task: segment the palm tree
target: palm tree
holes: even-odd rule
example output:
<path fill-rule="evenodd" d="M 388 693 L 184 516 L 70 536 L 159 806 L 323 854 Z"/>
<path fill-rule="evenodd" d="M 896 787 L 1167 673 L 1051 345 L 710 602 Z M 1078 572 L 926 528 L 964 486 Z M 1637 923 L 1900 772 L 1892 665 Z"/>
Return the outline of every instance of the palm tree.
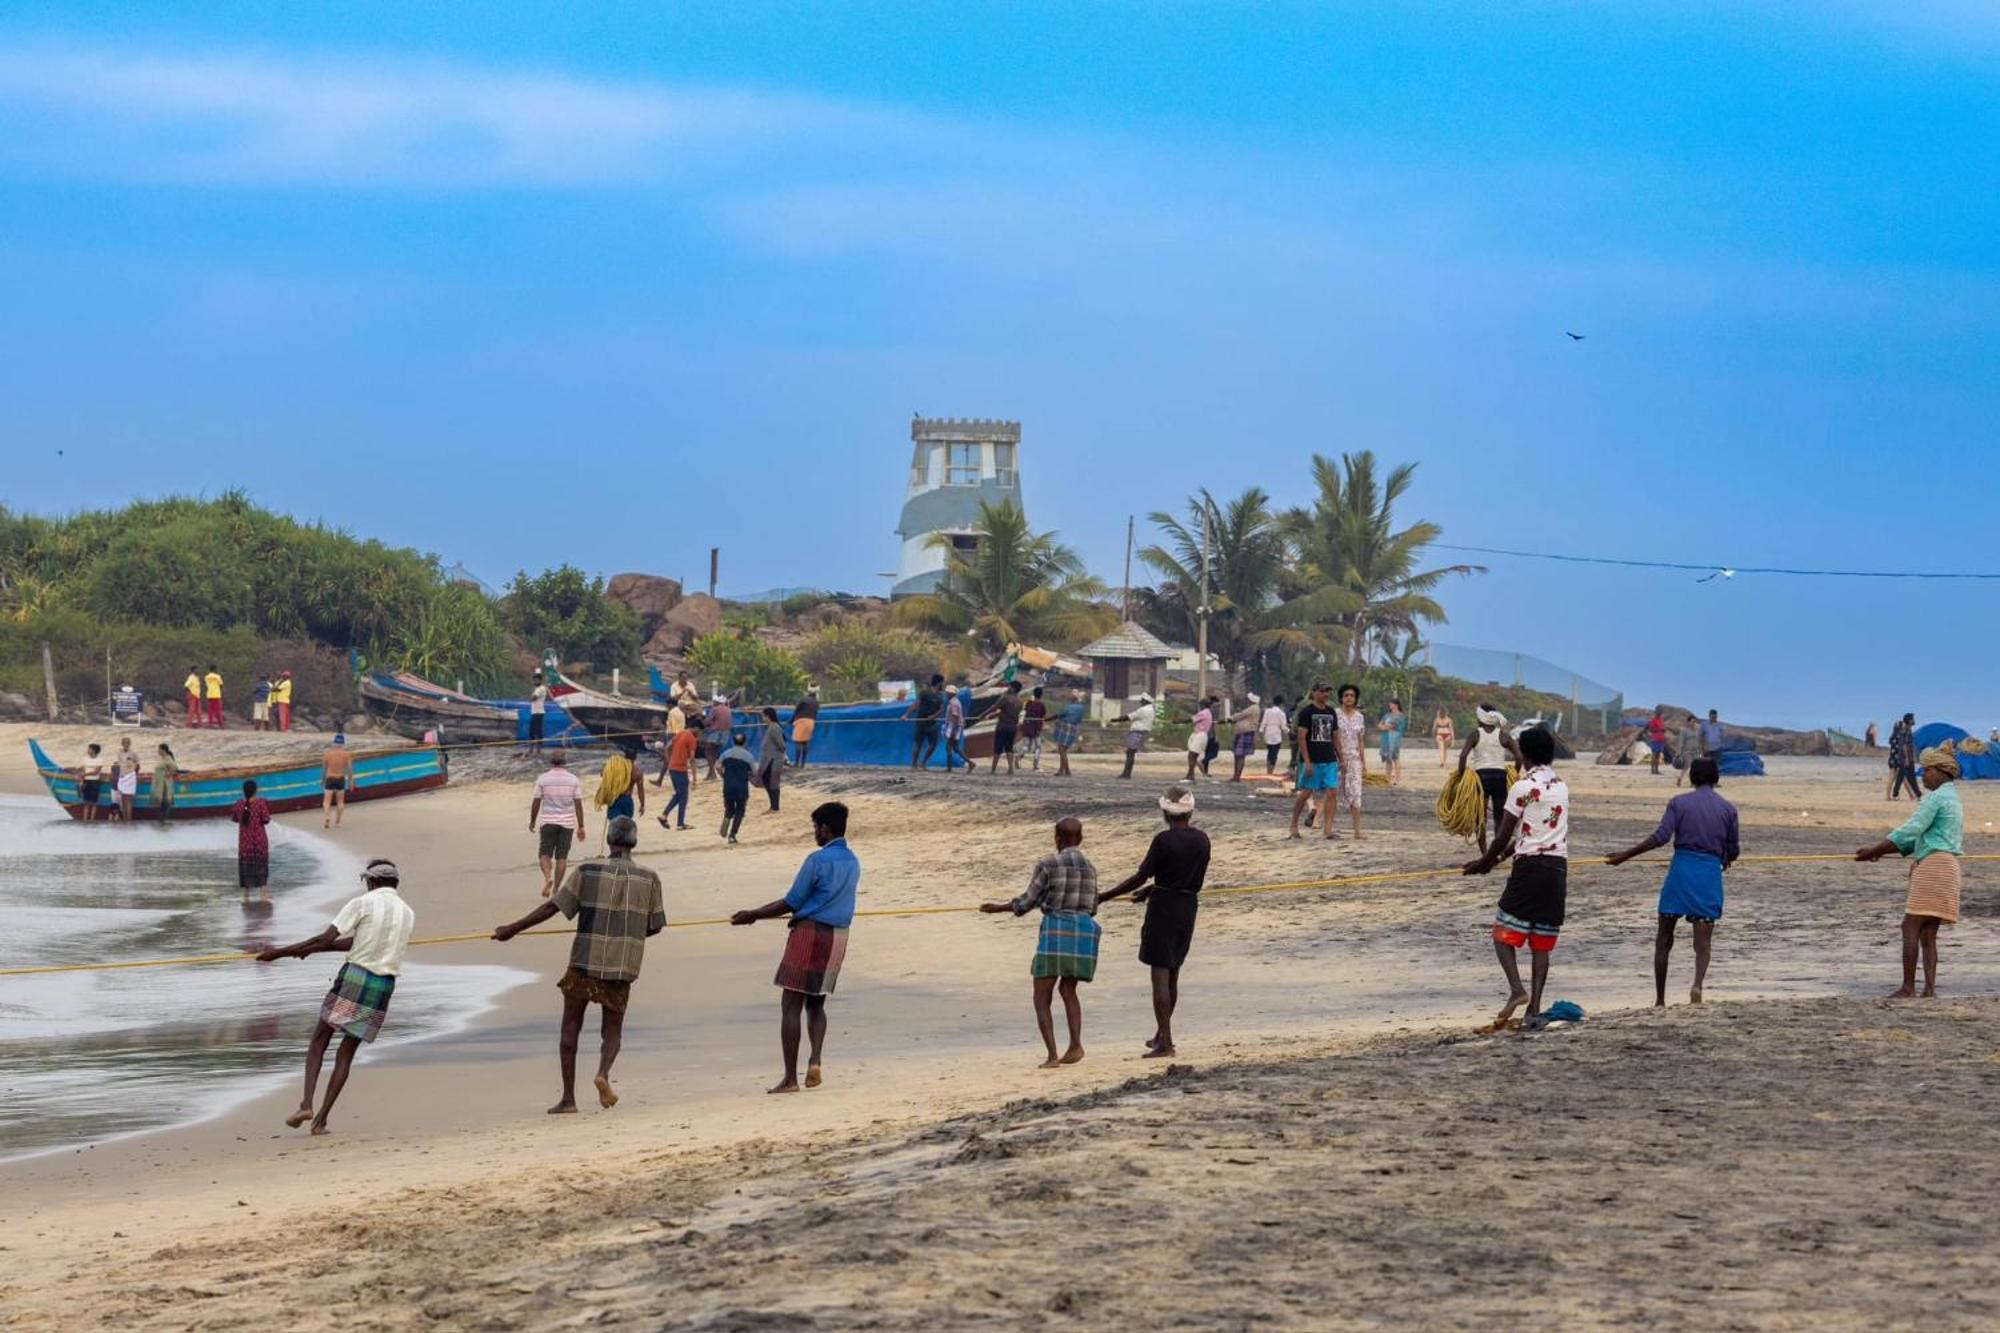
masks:
<path fill-rule="evenodd" d="M 1205 490 L 1189 499 L 1186 522 L 1159 511 L 1148 516 L 1164 535 L 1167 543 L 1144 548 L 1139 557 L 1163 578 L 1157 587 L 1140 592 L 1142 612 L 1157 632 L 1191 641 L 1196 640 L 1201 600 L 1202 528 L 1208 529 L 1209 646 L 1232 682 L 1242 667 L 1271 655 L 1323 656 L 1324 646 L 1317 627 L 1358 605 L 1343 588 L 1287 586 L 1287 537 L 1262 488 L 1251 487 L 1223 505 Z"/>
<path fill-rule="evenodd" d="M 1423 624 L 1444 622 L 1446 615 L 1431 593 L 1448 576 L 1484 572 L 1481 566 L 1458 564 L 1419 570 L 1425 548 L 1442 536 L 1441 526 L 1424 520 L 1397 531 L 1393 516 L 1394 503 L 1409 489 L 1416 465 L 1399 464 L 1378 482 L 1375 455 L 1365 450 L 1335 460 L 1315 454 L 1312 470 L 1318 493 L 1310 508 L 1293 509 L 1282 520 L 1297 561 L 1296 572 L 1308 586 L 1338 588 L 1349 594 L 1353 606 L 1338 617 L 1339 650 L 1351 665 L 1365 665 L 1373 649 L 1388 644 L 1395 634 L 1415 636 Z"/>
<path fill-rule="evenodd" d="M 1085 571 L 1080 556 L 1049 533 L 1033 533 L 1019 504 L 1011 499 L 996 503 L 983 502 L 973 530 L 979 540 L 970 552 L 958 549 L 947 534 L 935 534 L 930 540 L 947 555 L 943 578 L 935 593 L 908 597 L 896 603 L 891 614 L 897 623 L 968 637 L 997 653 L 1010 642 L 1029 643 L 1043 639 L 1066 647 L 1109 631 L 1119 622 L 1116 611 L 1096 600 L 1106 595 L 1103 585 Z"/>

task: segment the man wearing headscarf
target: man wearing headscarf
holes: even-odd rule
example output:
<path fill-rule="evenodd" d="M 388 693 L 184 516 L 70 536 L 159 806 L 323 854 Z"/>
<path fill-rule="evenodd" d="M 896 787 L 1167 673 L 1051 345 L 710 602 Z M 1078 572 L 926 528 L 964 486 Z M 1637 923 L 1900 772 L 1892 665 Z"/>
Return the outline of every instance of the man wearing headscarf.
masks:
<path fill-rule="evenodd" d="M 575 1061 L 588 1004 L 597 1003 L 601 1009 L 600 1063 L 594 1081 L 601 1107 L 608 1109 L 620 1100 L 611 1083 L 611 1070 L 622 1044 L 622 1021 L 629 1003 L 630 988 L 641 969 L 646 939 L 660 933 L 667 924 L 659 875 L 631 860 L 639 835 L 635 819 L 620 815 L 607 823 L 605 858 L 585 860 L 570 868 L 552 898 L 546 899 L 519 920 L 494 929 L 492 938 L 503 943 L 551 918 L 558 911 L 576 923 L 568 967 L 556 985 L 565 999 L 558 1046 L 562 1096 L 548 1114 L 575 1114 Z"/>
<path fill-rule="evenodd" d="M 1857 861 L 1873 862 L 1893 852 L 1911 858 L 1905 913 L 1902 920 L 1902 984 L 1890 999 L 1914 998 L 1917 961 L 1921 953 L 1925 980 L 1923 998 L 1936 997 L 1937 937 L 1940 925 L 1957 923 L 1960 902 L 1963 807 L 1955 782 L 1961 774 L 1955 751 L 1942 745 L 1924 750 L 1917 758 L 1925 791 L 1911 817 L 1883 840 L 1856 852 Z"/>
<path fill-rule="evenodd" d="M 1482 703 L 1475 710 L 1476 724 L 1461 751 L 1457 772 L 1462 774 L 1470 767 L 1475 773 L 1485 794 L 1495 834 L 1500 830 L 1508 791 L 1506 771 L 1510 761 L 1519 757 L 1515 739 L 1507 732 L 1507 718 L 1497 710 Z M 1488 848 L 1488 837 L 1483 820 L 1478 837 L 1478 845 L 1482 853 Z"/>
<path fill-rule="evenodd" d="M 1211 854 L 1209 835 L 1191 825 L 1196 799 L 1188 786 L 1176 783 L 1157 801 L 1167 827 L 1155 836 L 1141 865 L 1132 875 L 1098 899 L 1101 904 L 1131 893 L 1146 909 L 1138 959 L 1150 967 L 1157 1034 L 1148 1042 L 1145 1058 L 1167 1058 L 1176 1055 L 1171 1023 L 1178 1001 L 1178 975 L 1191 947 L 1199 900 Z"/>

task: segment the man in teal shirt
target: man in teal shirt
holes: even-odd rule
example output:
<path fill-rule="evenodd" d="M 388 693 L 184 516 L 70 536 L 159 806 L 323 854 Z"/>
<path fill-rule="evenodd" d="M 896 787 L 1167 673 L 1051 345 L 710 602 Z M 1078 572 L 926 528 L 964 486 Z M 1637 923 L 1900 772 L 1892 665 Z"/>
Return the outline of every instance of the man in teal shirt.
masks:
<path fill-rule="evenodd" d="M 1921 952 L 1925 978 L 1923 998 L 1936 997 L 1937 935 L 1940 926 L 1957 922 L 1960 902 L 1963 808 L 1955 783 L 1960 771 L 1955 754 L 1941 747 L 1925 750 L 1918 759 L 1925 791 L 1911 817 L 1881 841 L 1856 852 L 1856 860 L 1871 862 L 1896 852 L 1911 859 L 1908 894 L 1902 924 L 1902 985 L 1890 999 L 1914 998 L 1916 965 Z"/>

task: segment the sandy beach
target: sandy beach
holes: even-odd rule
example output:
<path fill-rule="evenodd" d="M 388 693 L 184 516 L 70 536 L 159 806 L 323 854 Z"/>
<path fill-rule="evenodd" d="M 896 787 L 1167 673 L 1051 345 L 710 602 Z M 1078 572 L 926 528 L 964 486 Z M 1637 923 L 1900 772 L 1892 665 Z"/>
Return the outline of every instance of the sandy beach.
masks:
<path fill-rule="evenodd" d="M 1209 898 L 1184 983 L 1176 1070 L 1137 1058 L 1151 1025 L 1134 908 L 1107 906 L 1103 969 L 1087 991 L 1086 1062 L 1045 1073 L 1027 1002 L 1033 923 L 955 913 L 859 920 L 833 1009 L 827 1086 L 803 1097 L 764 1097 L 776 1073 L 776 926 L 673 928 L 651 946 L 628 1019 L 616 1109 L 551 1120 L 560 938 L 414 950 L 410 965 L 500 962 L 535 974 L 463 1033 L 365 1054 L 324 1140 L 281 1126 L 296 1093 L 275 1090 L 201 1124 L 0 1166 L 0 1315 L 28 1326 L 114 1321 L 144 1327 L 621 1325 L 719 1328 L 1120 1321 L 1149 1302 L 1185 1325 L 1473 1324 L 1545 1297 L 1566 1321 L 1765 1326 L 1989 1318 L 1995 1290 L 1983 1215 L 1963 1194 L 1989 1150 L 1996 1093 L 1988 1000 L 2000 990 L 1992 866 L 1968 865 L 1964 922 L 1944 936 L 1942 1001 L 1889 1007 L 1902 868 L 1809 861 L 1744 866 L 1734 875 L 1704 1007 L 1649 1012 L 1652 913 L 1664 856 L 1613 871 L 1584 861 L 1650 831 L 1672 780 L 1573 763 L 1575 877 L 1550 997 L 1579 1001 L 1592 1017 L 1576 1030 L 1471 1041 L 1502 992 L 1484 931 L 1500 881 L 1438 877 Z M 1129 784 L 1093 757 L 1073 781 L 830 769 L 792 777 L 776 818 L 756 799 L 739 848 L 716 838 L 714 787 L 699 788 L 694 831 L 646 830 L 639 857 L 662 873 L 674 922 L 702 922 L 779 895 L 811 842 L 805 812 L 830 794 L 850 802 L 866 910 L 970 905 L 1017 892 L 1057 816 L 1075 812 L 1106 883 L 1130 871 L 1159 822 L 1151 800 L 1181 765 L 1160 754 Z M 340 845 L 400 862 L 422 936 L 486 930 L 537 900 L 525 763 L 462 763 L 446 791 L 352 808 Z M 1216 779 L 1198 785 L 1199 818 L 1216 842 L 1211 888 L 1452 867 L 1469 854 L 1434 826 L 1435 760 L 1413 754 L 1406 789 L 1370 791 L 1366 842 L 1285 842 L 1284 803 Z M 1731 782 L 1751 855 L 1849 853 L 1900 818 L 1870 761 L 1776 760 L 1770 778 Z M 1966 785 L 1967 853 L 1999 852 L 2000 794 Z M 0 791 L 35 792 L 21 727 L 0 727 Z M 249 751 L 314 739 L 175 736 L 184 764 L 203 763 L 206 742 Z M 341 1302 L 361 1273 L 397 1294 L 361 1318 Z M 40 728 L 56 753 L 81 745 L 83 729 Z M 1683 942 L 1669 996 L 1684 999 L 1689 964 Z M 1078 1238 L 1049 1263 L 1051 1227 Z"/>

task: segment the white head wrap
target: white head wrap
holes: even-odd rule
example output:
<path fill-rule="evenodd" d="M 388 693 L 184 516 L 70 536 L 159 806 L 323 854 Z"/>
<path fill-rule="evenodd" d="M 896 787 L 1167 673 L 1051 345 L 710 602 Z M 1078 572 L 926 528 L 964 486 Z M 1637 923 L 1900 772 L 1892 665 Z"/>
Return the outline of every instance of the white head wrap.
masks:
<path fill-rule="evenodd" d="M 1481 707 L 1476 709 L 1476 718 L 1480 725 L 1492 727 L 1502 727 L 1506 725 L 1507 720 L 1504 715 L 1496 710 Z"/>
<path fill-rule="evenodd" d="M 363 873 L 367 879 L 390 883 L 400 883 L 400 874 L 398 868 L 393 862 L 385 858 L 376 858 L 369 863 Z"/>
<path fill-rule="evenodd" d="M 1163 813 L 1173 816 L 1191 815 L 1195 808 L 1195 798 L 1193 792 L 1185 786 L 1177 784 L 1168 788 L 1158 801 L 1159 807 Z"/>

